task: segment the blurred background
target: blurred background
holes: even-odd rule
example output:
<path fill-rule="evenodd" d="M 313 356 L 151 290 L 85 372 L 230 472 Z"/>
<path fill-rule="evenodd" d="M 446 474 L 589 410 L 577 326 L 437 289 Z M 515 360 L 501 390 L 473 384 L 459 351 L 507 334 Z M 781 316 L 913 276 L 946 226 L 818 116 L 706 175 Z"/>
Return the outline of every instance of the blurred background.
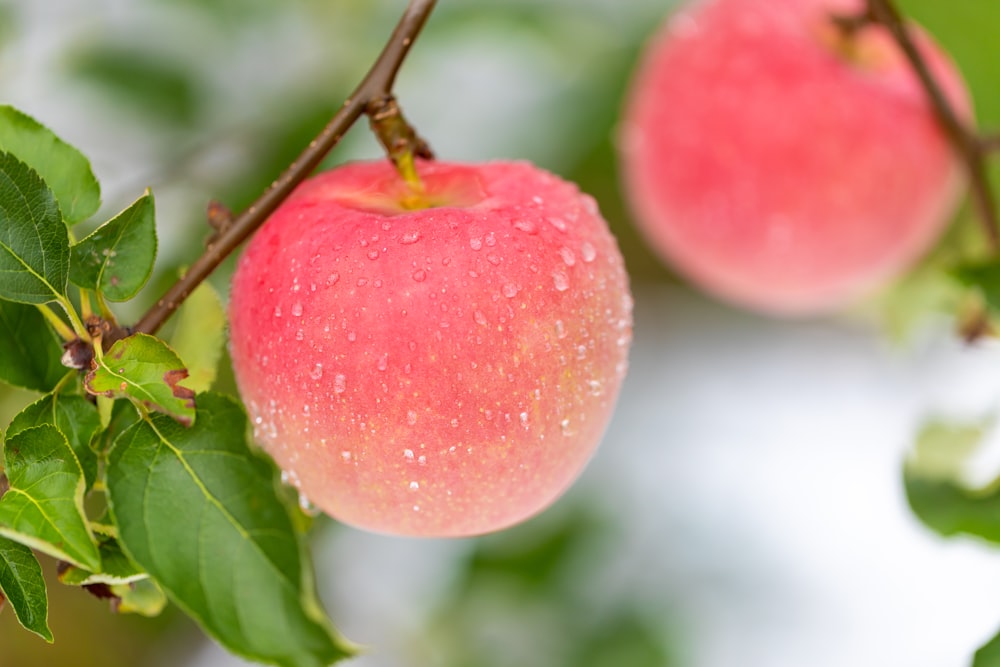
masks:
<path fill-rule="evenodd" d="M 396 92 L 409 118 L 443 158 L 456 159 L 525 158 L 562 175 L 596 196 L 625 253 L 637 302 L 632 367 L 605 441 L 581 480 L 553 509 L 519 527 L 477 540 L 393 540 L 318 520 L 313 536 L 320 594 L 342 633 L 369 650 L 350 664 L 362 667 L 877 667 L 959 667 L 1000 628 L 1000 552 L 973 540 L 942 540 L 921 525 L 907 507 L 900 469 L 922 424 L 930 416 L 972 421 L 993 415 L 1000 403 L 1000 348 L 991 342 L 968 347 L 955 339 L 951 314 L 933 311 L 939 286 L 920 271 L 877 300 L 841 317 L 788 322 L 732 310 L 685 287 L 646 250 L 620 200 L 614 146 L 616 118 L 639 48 L 671 8 L 670 0 L 442 0 L 400 75 Z M 282 170 L 329 118 L 368 69 L 405 5 L 404 0 L 0 0 L 0 99 L 36 117 L 90 157 L 104 191 L 104 220 L 151 187 L 157 196 L 160 244 L 157 276 L 123 318 L 135 318 L 195 256 L 207 234 L 204 207 L 212 197 L 239 211 Z M 154 620 L 111 615 L 105 603 L 53 582 L 49 618 L 57 642 L 51 646 L 19 628 L 11 611 L 0 614 L 0 667 L 119 665 L 223 667 L 243 664 L 207 641 L 175 609 Z M 950 50 L 970 83 L 982 124 L 1000 128 L 1000 91 L 995 84 L 1000 7 L 990 0 L 900 2 Z M 362 123 L 329 157 L 329 164 L 380 153 Z M 1 389 L 0 423 L 5 424 L 30 395 Z M 1000 437 L 979 459 L 984 480 L 1000 468 Z M 225 294 L 232 260 L 212 280 Z M 219 389 L 235 391 L 225 371 Z M 954 238 L 969 226 L 963 211 Z"/>

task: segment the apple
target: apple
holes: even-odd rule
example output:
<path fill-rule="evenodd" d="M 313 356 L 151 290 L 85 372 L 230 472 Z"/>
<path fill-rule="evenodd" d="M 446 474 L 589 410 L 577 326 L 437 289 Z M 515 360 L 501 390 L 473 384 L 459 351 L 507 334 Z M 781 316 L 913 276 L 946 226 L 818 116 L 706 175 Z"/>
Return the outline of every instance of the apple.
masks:
<path fill-rule="evenodd" d="M 623 259 L 593 199 L 557 177 L 521 161 L 472 164 L 419 161 L 422 191 L 408 187 L 388 160 L 347 164 L 306 180 L 261 228 L 244 250 L 232 280 L 230 306 L 232 366 L 258 441 L 311 504 L 344 523 L 380 533 L 416 536 L 465 536 L 498 530 L 530 517 L 554 501 L 581 472 L 606 430 L 626 368 L 631 334 L 631 300 Z"/>
<path fill-rule="evenodd" d="M 882 27 L 868 26 L 849 37 L 832 22 L 831 14 L 857 14 L 863 3 L 844 0 L 710 0 L 691 3 L 670 17 L 647 47 L 631 83 L 623 113 L 619 145 L 623 190 L 640 228 L 661 257 L 703 289 L 733 303 L 772 314 L 797 315 L 829 312 L 842 308 L 903 272 L 931 246 L 948 222 L 962 192 L 965 176 L 922 88 L 901 51 Z M 945 55 L 925 34 L 914 27 L 915 41 L 951 104 L 965 118 L 971 117 L 970 101 L 960 75 Z"/>

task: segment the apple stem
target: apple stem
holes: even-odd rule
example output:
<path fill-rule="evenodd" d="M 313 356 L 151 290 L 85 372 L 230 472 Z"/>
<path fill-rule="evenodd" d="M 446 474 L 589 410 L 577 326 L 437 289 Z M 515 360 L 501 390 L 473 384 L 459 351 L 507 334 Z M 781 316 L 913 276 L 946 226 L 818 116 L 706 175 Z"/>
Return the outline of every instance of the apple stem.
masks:
<path fill-rule="evenodd" d="M 433 159 L 434 155 L 426 142 L 420 137 L 406 120 L 394 96 L 388 95 L 381 98 L 371 100 L 366 107 L 365 111 L 369 118 L 371 128 L 399 173 L 411 190 L 411 195 L 404 203 L 405 208 L 420 208 L 423 202 L 425 191 L 416 169 L 415 158 Z"/>
<path fill-rule="evenodd" d="M 186 273 L 167 290 L 128 332 L 155 333 L 178 308 L 202 281 L 206 279 L 232 251 L 253 234 L 279 205 L 291 194 L 295 187 L 309 176 L 374 101 L 390 98 L 397 73 L 435 5 L 437 0 L 411 0 L 381 53 L 365 77 L 328 124 L 300 155 L 246 210 L 219 226 L 200 257 L 195 260 Z"/>
<path fill-rule="evenodd" d="M 867 0 L 866 9 L 855 15 L 833 16 L 832 20 L 848 35 L 867 25 L 879 25 L 885 28 L 901 50 L 924 89 L 937 119 L 964 165 L 968 175 L 972 201 L 992 254 L 1000 256 L 1000 219 L 997 212 L 996 199 L 988 180 L 986 160 L 987 154 L 1000 146 L 995 138 L 985 138 L 980 136 L 975 126 L 962 120 L 948 99 L 918 48 L 904 19 L 892 0 Z"/>

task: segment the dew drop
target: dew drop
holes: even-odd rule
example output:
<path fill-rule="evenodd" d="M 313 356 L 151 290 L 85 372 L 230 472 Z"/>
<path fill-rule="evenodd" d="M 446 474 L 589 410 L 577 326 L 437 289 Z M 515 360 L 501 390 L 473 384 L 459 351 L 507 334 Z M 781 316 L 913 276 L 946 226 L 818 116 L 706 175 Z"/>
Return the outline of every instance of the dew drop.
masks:
<path fill-rule="evenodd" d="M 576 259 L 574 253 L 568 247 L 563 247 L 559 249 L 559 253 L 564 263 L 568 266 L 572 266 L 576 263 Z"/>
<path fill-rule="evenodd" d="M 496 245 L 496 239 L 494 233 L 490 232 L 491 233 L 487 234 L 484 241 L 486 246 L 492 247 Z"/>
<path fill-rule="evenodd" d="M 470 239 L 470 247 L 474 250 L 479 250 L 482 248 L 483 242 L 481 237 L 474 237 Z"/>
<path fill-rule="evenodd" d="M 364 278 L 359 278 L 357 281 L 357 286 L 362 287 L 367 285 L 368 283 L 368 279 Z"/>
<path fill-rule="evenodd" d="M 305 337 L 304 332 L 302 329 L 296 330 L 295 339 L 299 341 L 303 341 Z"/>
<path fill-rule="evenodd" d="M 566 291 L 569 287 L 569 280 L 567 275 L 560 271 L 554 271 L 552 274 L 553 282 L 557 291 Z"/>
<path fill-rule="evenodd" d="M 298 500 L 298 504 L 301 511 L 308 516 L 315 517 L 319 515 L 321 511 L 316 505 L 312 503 L 306 495 L 300 492 Z"/>
<path fill-rule="evenodd" d="M 494 253 L 487 254 L 487 259 L 492 265 L 496 266 L 500 264 L 502 259 Z"/>
<path fill-rule="evenodd" d="M 423 282 L 426 278 L 426 273 L 423 269 L 419 269 L 413 273 L 411 277 L 414 281 L 419 282 Z"/>
<path fill-rule="evenodd" d="M 356 334 L 354 331 L 350 331 L 347 335 L 347 340 L 350 342 L 354 342 L 356 339 Z"/>
<path fill-rule="evenodd" d="M 591 243 L 585 241 L 581 246 L 580 250 L 583 261 L 588 263 L 593 262 L 597 255 L 597 251 Z"/>
<path fill-rule="evenodd" d="M 346 379 L 345 375 L 341 374 L 337 374 L 334 379 L 334 384 L 333 388 L 334 392 L 338 394 L 343 393 L 346 389 Z"/>
<path fill-rule="evenodd" d="M 476 310 L 473 316 L 475 321 L 479 324 L 484 326 L 488 323 L 485 316 L 480 310 Z"/>
<path fill-rule="evenodd" d="M 374 260 L 378 259 L 379 255 L 380 255 L 379 250 L 375 249 L 373 249 L 367 252 L 367 256 L 370 260 Z"/>
<path fill-rule="evenodd" d="M 528 422 L 528 416 L 527 412 L 521 412 L 519 415 L 519 419 L 522 425 L 526 426 Z"/>
<path fill-rule="evenodd" d="M 282 310 L 280 306 L 276 306 L 273 312 L 273 316 L 276 318 L 281 318 L 282 316 Z"/>
<path fill-rule="evenodd" d="M 508 298 L 512 298 L 516 296 L 519 290 L 517 286 L 511 283 L 507 283 L 502 288 L 502 294 Z"/>
<path fill-rule="evenodd" d="M 559 339 L 563 339 L 567 336 L 567 332 L 564 324 L 562 320 L 556 320 L 555 323 L 556 334 Z"/>
<path fill-rule="evenodd" d="M 352 456 L 351 452 L 346 450 L 345 450 L 341 452 L 341 456 L 344 462 L 348 462 L 351 460 Z"/>
<path fill-rule="evenodd" d="M 416 481 L 411 481 L 409 484 L 409 488 L 414 491 L 419 489 L 419 483 Z"/>
<path fill-rule="evenodd" d="M 387 367 L 387 352 L 381 356 L 377 362 L 377 369 L 380 371 L 385 371 Z"/>
<path fill-rule="evenodd" d="M 420 233 L 417 231 L 410 231 L 403 234 L 400 239 L 400 243 L 406 245 L 412 244 L 417 242 L 420 238 Z"/>
<path fill-rule="evenodd" d="M 591 380 L 587 383 L 590 390 L 591 395 L 598 396 L 603 395 L 603 387 L 602 383 L 598 380 Z"/>
<path fill-rule="evenodd" d="M 537 234 L 538 230 L 537 226 L 534 221 L 528 220 L 519 220 L 514 223 L 514 227 L 526 233 L 531 234 Z"/>
<path fill-rule="evenodd" d="M 301 303 L 294 303 L 291 308 L 291 312 L 292 316 L 296 317 L 300 317 L 303 312 L 303 307 Z"/>
<path fill-rule="evenodd" d="M 333 272 L 326 278 L 326 283 L 329 287 L 335 284 L 339 281 L 340 277 L 339 273 Z"/>
<path fill-rule="evenodd" d="M 313 369 L 309 374 L 310 378 L 314 380 L 318 380 L 322 377 L 323 373 L 323 366 L 321 363 L 317 363 Z"/>
<path fill-rule="evenodd" d="M 547 222 L 560 232 L 565 232 L 567 228 L 567 225 L 565 220 L 559 217 L 554 216 L 550 216 L 546 218 Z"/>
<path fill-rule="evenodd" d="M 417 458 L 417 461 L 418 465 L 425 465 L 427 460 L 425 455 L 422 455 Z"/>
<path fill-rule="evenodd" d="M 412 426 L 416 424 L 417 418 L 417 413 L 412 410 L 407 410 L 407 423 Z M 412 452 L 411 457 L 412 459 Z"/>
<path fill-rule="evenodd" d="M 404 449 L 403 454 L 405 459 L 412 461 L 414 458 L 414 454 L 412 450 L 410 449 Z"/>
<path fill-rule="evenodd" d="M 294 471 L 290 470 L 282 470 L 281 475 L 281 483 L 292 486 L 296 488 L 300 485 L 300 481 L 297 475 Z"/>

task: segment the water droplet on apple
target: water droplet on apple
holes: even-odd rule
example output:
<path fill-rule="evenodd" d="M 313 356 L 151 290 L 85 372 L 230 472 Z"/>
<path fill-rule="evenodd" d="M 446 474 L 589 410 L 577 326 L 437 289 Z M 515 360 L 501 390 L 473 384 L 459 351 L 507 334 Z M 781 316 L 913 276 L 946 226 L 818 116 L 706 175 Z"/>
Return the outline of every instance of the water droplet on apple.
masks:
<path fill-rule="evenodd" d="M 417 242 L 420 238 L 420 233 L 417 231 L 410 231 L 403 234 L 400 239 L 400 243 L 406 245 L 412 244 Z"/>
<path fill-rule="evenodd" d="M 346 389 L 346 380 L 345 375 L 341 374 L 337 374 L 334 379 L 334 384 L 333 388 L 334 392 L 338 394 L 343 393 Z"/>
<path fill-rule="evenodd" d="M 483 242 L 481 237 L 474 237 L 470 239 L 470 247 L 474 250 L 479 250 L 482 248 Z"/>
<path fill-rule="evenodd" d="M 344 462 L 350 462 L 352 455 L 350 451 L 344 450 L 341 452 L 341 456 Z"/>
<path fill-rule="evenodd" d="M 502 259 L 494 253 L 487 254 L 487 261 L 496 266 L 500 264 Z"/>
<path fill-rule="evenodd" d="M 379 371 L 385 371 L 387 367 L 387 353 L 384 353 L 379 359 L 377 363 L 377 367 Z"/>
<path fill-rule="evenodd" d="M 474 313 L 474 320 L 479 324 L 485 326 L 487 322 L 485 315 L 481 311 L 477 310 Z"/>
<path fill-rule="evenodd" d="M 416 424 L 417 418 L 417 413 L 412 410 L 407 410 L 407 423 L 412 426 Z"/>
<path fill-rule="evenodd" d="M 409 487 L 411 491 L 419 490 L 419 483 L 416 481 L 412 481 L 409 483 Z"/>
<path fill-rule="evenodd" d="M 414 281 L 419 282 L 423 282 L 426 278 L 426 273 L 423 269 L 418 269 L 411 276 Z"/>
<path fill-rule="evenodd" d="M 321 363 L 317 363 L 313 369 L 309 374 L 310 378 L 314 380 L 318 380 L 322 377 L 323 373 L 323 366 Z"/>
<path fill-rule="evenodd" d="M 571 266 L 575 265 L 576 261 L 575 255 L 569 248 L 565 247 L 560 247 L 559 253 L 563 261 L 567 266 Z"/>
<path fill-rule="evenodd" d="M 590 263 L 596 259 L 597 251 L 591 243 L 585 241 L 582 244 L 580 249 L 582 258 L 584 262 Z"/>
<path fill-rule="evenodd" d="M 295 472 L 291 470 L 282 470 L 281 475 L 281 482 L 284 484 L 289 485 L 295 488 L 298 488 L 300 484 L 300 480 Z"/>
<path fill-rule="evenodd" d="M 517 286 L 511 283 L 503 285 L 501 292 L 508 298 L 512 298 L 516 296 L 519 290 Z"/>
<path fill-rule="evenodd" d="M 333 272 L 327 277 L 326 283 L 329 287 L 335 284 L 339 281 L 340 277 L 339 272 Z"/>
<path fill-rule="evenodd" d="M 486 236 L 484 240 L 485 245 L 491 247 L 495 246 L 497 241 L 493 232 L 489 232 Z"/>
<path fill-rule="evenodd" d="M 562 320 L 556 320 L 555 323 L 556 334 L 559 339 L 563 339 L 567 336 L 567 332 L 564 324 Z"/>
<path fill-rule="evenodd" d="M 302 329 L 298 329 L 295 335 L 295 339 L 298 341 L 303 341 L 305 337 L 304 332 Z"/>
<path fill-rule="evenodd" d="M 367 257 L 371 260 L 377 260 L 380 255 L 379 250 L 377 249 L 373 249 L 367 252 Z"/>
<path fill-rule="evenodd" d="M 292 316 L 296 317 L 300 317 L 303 312 L 303 307 L 301 303 L 294 303 L 291 308 L 291 312 Z"/>
<path fill-rule="evenodd" d="M 535 222 L 531 220 L 519 220 L 514 223 L 514 227 L 528 234 L 533 235 L 538 233 L 538 228 Z"/>
<path fill-rule="evenodd" d="M 569 287 L 569 277 L 563 272 L 559 271 L 554 271 L 552 274 L 553 282 L 557 291 L 566 291 Z"/>
<path fill-rule="evenodd" d="M 282 310 L 280 306 L 276 306 L 273 312 L 273 316 L 276 318 L 281 318 L 282 316 Z"/>
<path fill-rule="evenodd" d="M 587 382 L 591 395 L 598 396 L 603 395 L 603 385 L 601 381 L 595 379 Z"/>
<path fill-rule="evenodd" d="M 347 333 L 347 340 L 350 342 L 354 342 L 356 339 L 356 333 L 353 331 L 351 331 Z"/>
<path fill-rule="evenodd" d="M 414 454 L 412 450 L 410 449 L 404 449 L 403 454 L 404 458 L 410 461 L 414 460 Z"/>
<path fill-rule="evenodd" d="M 560 232 L 565 232 L 567 228 L 566 220 L 556 216 L 550 216 L 546 218 L 547 222 Z"/>
<path fill-rule="evenodd" d="M 299 494 L 298 503 L 300 510 L 306 515 L 312 517 L 318 516 L 322 511 L 310 501 L 306 495 L 300 492 Z"/>

